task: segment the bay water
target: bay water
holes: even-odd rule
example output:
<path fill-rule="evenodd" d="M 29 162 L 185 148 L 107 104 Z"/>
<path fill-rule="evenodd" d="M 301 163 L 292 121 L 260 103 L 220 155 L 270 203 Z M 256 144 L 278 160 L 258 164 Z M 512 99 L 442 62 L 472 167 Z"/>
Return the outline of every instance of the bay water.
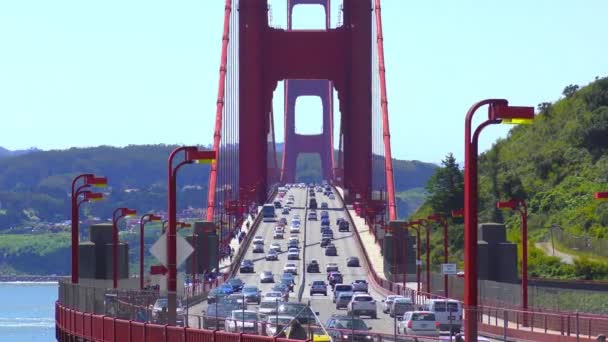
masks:
<path fill-rule="evenodd" d="M 56 282 L 0 282 L 0 341 L 35 342 L 46 342 L 55 341 L 54 303 L 57 299 L 58 291 L 58 286 Z"/>

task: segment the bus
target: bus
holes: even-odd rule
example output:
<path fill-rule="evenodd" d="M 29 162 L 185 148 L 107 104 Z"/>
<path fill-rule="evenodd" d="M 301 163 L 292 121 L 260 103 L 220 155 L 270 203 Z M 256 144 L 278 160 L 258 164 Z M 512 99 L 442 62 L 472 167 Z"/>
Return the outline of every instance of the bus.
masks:
<path fill-rule="evenodd" d="M 265 204 L 262 209 L 262 214 L 263 222 L 275 222 L 276 220 L 275 208 L 274 204 Z"/>

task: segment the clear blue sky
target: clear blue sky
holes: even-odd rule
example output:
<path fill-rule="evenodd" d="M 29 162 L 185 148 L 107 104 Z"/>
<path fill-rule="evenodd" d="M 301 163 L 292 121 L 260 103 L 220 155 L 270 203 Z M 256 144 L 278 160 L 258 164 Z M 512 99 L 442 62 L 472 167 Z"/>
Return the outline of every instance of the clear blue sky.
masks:
<path fill-rule="evenodd" d="M 207 144 L 211 142 L 216 98 L 224 0 L 144 1 L 21 0 L 0 2 L 0 145 L 10 149 L 34 147 L 52 149 L 82 146 L 168 143 Z M 390 118 L 394 157 L 438 162 L 450 151 L 462 162 L 464 114 L 472 102 L 489 97 L 503 97 L 518 105 L 533 105 L 558 99 L 565 85 L 573 83 L 582 85 L 608 73 L 608 48 L 605 23 L 608 1 L 530 0 L 495 1 L 383 0 L 383 10 Z M 294 19 L 300 29 L 319 27 L 323 22 L 321 8 L 301 6 Z M 486 129 L 482 138 L 481 149 L 486 150 L 497 137 L 505 136 L 507 127 Z M 271 0 L 274 25 L 285 25 L 285 0 Z M 302 133 L 319 130 L 320 120 L 303 120 Z M 336 3 L 332 15 L 332 23 L 337 19 Z M 302 108 L 315 108 L 312 104 L 304 103 Z"/>

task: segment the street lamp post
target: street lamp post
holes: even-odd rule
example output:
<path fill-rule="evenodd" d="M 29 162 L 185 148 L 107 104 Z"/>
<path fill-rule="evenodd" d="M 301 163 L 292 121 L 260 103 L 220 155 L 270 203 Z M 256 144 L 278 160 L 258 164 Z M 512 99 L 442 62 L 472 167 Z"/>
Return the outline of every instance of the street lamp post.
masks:
<path fill-rule="evenodd" d="M 84 194 L 86 202 L 94 199 L 86 199 L 86 194 L 84 191 L 92 186 L 99 186 L 99 187 L 107 185 L 107 179 L 104 177 L 98 177 L 93 174 L 80 174 L 73 179 L 71 186 L 71 279 L 72 283 L 79 283 L 79 207 L 78 198 L 80 194 Z M 77 187 L 78 181 L 82 181 L 81 185 Z"/>
<path fill-rule="evenodd" d="M 448 242 L 448 222 L 446 218 L 438 214 L 434 214 L 427 217 L 428 220 L 440 223 L 443 227 L 443 238 L 444 242 L 443 246 L 444 250 L 444 264 L 447 264 L 449 259 Z M 448 292 L 448 275 L 444 273 L 444 295 L 447 299 L 449 295 Z"/>
<path fill-rule="evenodd" d="M 430 226 L 429 222 L 425 219 L 420 219 L 411 222 L 411 224 L 418 225 L 425 228 L 426 235 L 425 236 L 426 261 L 426 288 L 427 298 L 430 298 L 431 291 L 430 280 Z"/>
<path fill-rule="evenodd" d="M 404 292 L 407 285 L 407 257 L 409 245 L 409 234 L 407 234 L 407 229 L 410 223 L 406 222 L 404 227 L 406 231 L 405 245 L 403 249 L 403 280 L 402 285 L 403 283 Z"/>
<path fill-rule="evenodd" d="M 177 286 L 177 267 L 176 263 L 177 257 L 176 242 L 177 220 L 176 190 L 177 186 L 177 172 L 182 166 L 196 162 L 207 163 L 216 159 L 215 151 L 201 151 L 195 146 L 184 146 L 176 148 L 172 151 L 168 158 L 168 223 L 167 246 L 167 264 L 168 274 L 167 278 L 168 304 L 168 325 L 175 325 L 176 321 L 176 312 L 177 300 L 176 296 Z M 175 166 L 173 164 L 175 157 L 183 151 L 184 159 Z"/>
<path fill-rule="evenodd" d="M 467 112 L 465 120 L 465 168 L 464 191 L 464 212 L 465 236 L 464 240 L 465 254 L 464 258 L 465 270 L 464 293 L 465 318 L 464 327 L 466 341 L 477 341 L 477 322 L 478 318 L 476 313 L 478 300 L 477 269 L 477 218 L 478 192 L 477 169 L 478 139 L 481 132 L 484 128 L 492 124 L 505 123 L 524 123 L 534 118 L 534 107 L 519 107 L 509 106 L 507 100 L 501 99 L 487 99 L 474 104 Z M 477 127 L 473 133 L 472 129 L 472 121 L 475 113 L 479 108 L 488 105 L 488 118 Z"/>
<path fill-rule="evenodd" d="M 521 266 L 522 272 L 522 307 L 525 312 L 528 308 L 528 289 L 527 282 L 528 278 L 527 265 L 527 247 L 528 243 L 527 238 L 528 237 L 527 230 L 527 215 L 528 217 L 526 201 L 522 200 L 510 199 L 512 200 L 501 202 L 497 202 L 496 205 L 498 209 L 507 209 L 516 210 L 520 213 L 521 219 L 521 229 L 522 251 L 522 262 Z M 524 326 L 527 326 L 527 315 L 524 314 Z"/>
<path fill-rule="evenodd" d="M 407 228 L 411 228 L 415 230 L 417 234 L 416 236 L 417 240 L 416 245 L 417 252 L 416 261 L 416 269 L 417 287 L 417 291 L 420 292 L 421 290 L 421 282 L 420 275 L 421 271 L 420 262 L 420 227 L 416 227 L 416 221 L 413 221 L 408 223 Z"/>
<path fill-rule="evenodd" d="M 117 208 L 113 213 L 112 217 L 113 239 L 113 288 L 118 288 L 118 245 L 119 241 L 118 236 L 118 220 L 124 217 L 132 216 L 136 216 L 136 210 L 122 207 L 123 208 Z"/>
<path fill-rule="evenodd" d="M 160 216 L 153 214 L 149 213 L 144 215 L 140 219 L 140 270 L 139 274 L 140 280 L 140 289 L 144 289 L 144 233 L 144 229 L 145 223 L 155 221 L 159 221 L 162 219 Z"/>

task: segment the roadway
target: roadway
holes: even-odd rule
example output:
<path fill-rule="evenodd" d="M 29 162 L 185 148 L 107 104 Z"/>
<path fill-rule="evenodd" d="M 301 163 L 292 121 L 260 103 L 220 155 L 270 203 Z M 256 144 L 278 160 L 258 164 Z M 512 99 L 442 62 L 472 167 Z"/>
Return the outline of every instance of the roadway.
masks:
<path fill-rule="evenodd" d="M 326 264 L 331 262 L 339 264 L 339 269 L 344 277 L 344 283 L 350 283 L 357 279 L 368 279 L 369 273 L 365 264 L 365 260 L 352 229 L 354 223 L 350 222 L 350 232 L 339 232 L 335 223 L 338 218 L 343 217 L 348 220 L 343 204 L 338 195 L 332 201 L 322 193 L 315 193 L 318 205 L 317 214 L 319 221 L 307 221 L 308 189 L 296 188 L 292 187 L 284 197 L 283 205 L 289 195 L 293 194 L 295 198 L 290 215 L 281 215 L 281 210 L 277 208 L 277 218 L 285 217 L 288 222 L 284 239 L 273 240 L 273 231 L 276 222 L 261 222 L 255 234 L 263 237 L 265 242 L 265 252 L 269 249 L 271 243 L 277 242 L 281 244 L 281 252 L 277 261 L 265 261 L 266 253 L 252 253 L 252 244 L 248 249 L 243 259 L 253 260 L 255 273 L 238 274 L 237 277 L 243 280 L 246 285 L 256 285 L 264 293 L 270 290 L 274 284 L 261 284 L 259 274 L 263 271 L 269 271 L 273 273 L 277 282 L 280 278 L 284 266 L 287 262 L 287 243 L 289 236 L 289 224 L 294 215 L 300 215 L 302 222 L 300 236 L 300 261 L 290 260 L 298 265 L 298 273 L 294 290 L 290 295 L 289 301 L 298 301 L 298 291 L 303 291 L 301 302 L 306 303 L 310 302 L 313 311 L 319 312 L 319 320 L 324 324 L 332 314 L 347 314 L 345 309 L 337 310 L 332 300 L 333 291 L 328 287 L 328 295 L 309 295 L 310 283 L 314 280 L 327 280 L 325 269 Z M 394 319 L 382 312 L 382 304 L 383 294 L 370 285 L 370 293 L 377 301 L 377 319 L 371 319 L 366 316 L 362 317 L 368 326 L 372 327 L 373 332 L 393 334 Z M 320 229 L 320 212 L 325 209 L 320 208 L 322 202 L 327 202 L 331 226 L 334 232 L 334 244 L 337 248 L 338 256 L 325 256 L 324 248 L 320 247 L 321 234 Z M 305 273 L 306 265 L 311 259 L 317 259 L 320 265 L 320 273 Z M 361 267 L 346 267 L 346 257 L 355 256 L 359 258 Z M 201 303 L 188 309 L 190 314 L 200 314 L 207 307 L 206 303 Z M 197 326 L 196 318 L 192 317 L 189 322 L 193 326 Z M 249 304 L 247 309 L 256 310 L 257 305 Z"/>

